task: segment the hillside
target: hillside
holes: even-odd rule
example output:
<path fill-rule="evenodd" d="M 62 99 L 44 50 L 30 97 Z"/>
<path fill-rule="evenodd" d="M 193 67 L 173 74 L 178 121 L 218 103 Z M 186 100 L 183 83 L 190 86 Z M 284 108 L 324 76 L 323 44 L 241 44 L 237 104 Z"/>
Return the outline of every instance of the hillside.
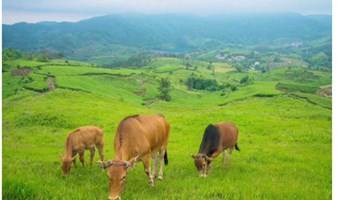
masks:
<path fill-rule="evenodd" d="M 60 158 L 67 133 L 79 126 L 91 124 L 103 127 L 105 134 L 105 158 L 113 158 L 113 138 L 118 124 L 126 115 L 163 113 L 172 126 L 168 149 L 169 164 L 165 169 L 164 181 L 157 181 L 154 188 L 148 187 L 146 176 L 140 163 L 128 175 L 122 199 L 304 199 L 331 199 L 331 152 L 332 98 L 324 94 L 331 84 L 331 72 L 314 70 L 304 67 L 275 67 L 263 72 L 256 70 L 239 71 L 230 64 L 223 62 L 213 62 L 211 68 L 209 62 L 198 60 L 191 60 L 191 66 L 187 67 L 184 59 L 173 57 L 163 57 L 157 56 L 144 67 L 104 68 L 83 62 L 59 59 L 43 61 L 6 58 L 3 68 L 3 199 L 105 199 L 107 195 L 108 182 L 106 173 L 97 166 L 76 167 L 67 178 L 61 177 Z M 239 145 L 242 151 L 233 153 L 231 160 L 223 167 L 221 157 L 215 160 L 209 177 L 205 179 L 199 178 L 190 156 L 198 151 L 203 131 L 208 124 L 220 121 L 231 121 L 237 124 L 240 130 Z M 171 83 L 171 101 L 167 102 L 158 99 L 158 91 L 160 78 L 168 78 Z M 66 24 L 22 24 L 13 26 L 41 27 L 48 26 L 60 26 Z M 91 20 L 78 23 L 91 23 Z M 86 161 L 90 160 L 87 153 Z"/>
<path fill-rule="evenodd" d="M 208 16 L 204 17 L 181 15 L 111 15 L 93 18 L 73 23 L 65 23 L 45 22 L 33 24 L 27 23 L 20 23 L 12 25 L 3 25 L 3 48 L 14 48 L 26 51 L 38 51 L 45 50 L 61 52 L 68 58 L 91 61 L 95 59 L 107 58 L 116 59 L 127 54 L 143 51 L 168 52 L 183 52 L 200 51 L 221 48 L 231 45 L 239 46 L 244 45 L 271 44 L 279 41 L 290 42 L 299 42 L 309 41 L 323 37 L 331 37 L 331 16 L 306 16 L 290 13 L 292 14 L 258 14 L 236 15 Z"/>

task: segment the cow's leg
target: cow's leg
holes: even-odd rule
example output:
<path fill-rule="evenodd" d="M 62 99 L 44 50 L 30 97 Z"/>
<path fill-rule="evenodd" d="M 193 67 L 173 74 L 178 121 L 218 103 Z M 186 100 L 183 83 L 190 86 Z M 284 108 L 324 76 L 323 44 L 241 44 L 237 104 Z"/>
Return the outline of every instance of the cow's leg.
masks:
<path fill-rule="evenodd" d="M 79 159 L 83 167 L 85 165 L 84 160 L 84 150 L 81 150 L 79 153 Z"/>
<path fill-rule="evenodd" d="M 91 147 L 93 148 L 90 148 L 90 165 L 94 164 L 93 163 L 93 161 L 95 154 L 95 147 Z"/>
<path fill-rule="evenodd" d="M 153 176 L 151 172 L 151 166 L 150 162 L 151 158 L 150 154 L 146 154 L 148 155 L 145 155 L 142 159 L 144 167 L 145 172 L 149 179 L 149 184 L 152 186 L 154 186 L 154 180 Z"/>
<path fill-rule="evenodd" d="M 204 167 L 204 171 L 203 169 L 204 173 L 203 177 L 207 177 L 208 175 L 211 163 L 209 163 Z"/>
<path fill-rule="evenodd" d="M 72 160 L 74 167 L 76 167 L 76 160 L 75 155 L 76 157 L 77 152 L 73 151 L 72 154 L 72 158 L 75 158 Z"/>
<path fill-rule="evenodd" d="M 229 165 L 231 161 L 231 159 L 233 148 L 231 146 L 231 149 L 230 147 L 228 151 L 229 155 Z"/>
<path fill-rule="evenodd" d="M 230 155 L 232 155 L 233 147 L 230 147 L 232 148 L 228 148 L 230 149 L 228 150 Z"/>
<path fill-rule="evenodd" d="M 159 174 L 158 179 L 161 180 L 163 179 L 163 173 L 164 161 L 165 149 L 162 149 L 160 152 L 159 158 L 160 164 Z"/>
<path fill-rule="evenodd" d="M 158 159 L 159 155 L 158 157 L 158 152 L 154 152 L 152 156 L 153 160 L 153 177 L 156 179 L 158 175 Z"/>
<path fill-rule="evenodd" d="M 98 150 L 101 162 L 102 161 L 104 161 L 103 149 L 104 145 L 102 144 L 97 144 L 96 147 Z"/>
<path fill-rule="evenodd" d="M 226 149 L 224 149 L 223 152 L 223 164 L 226 165 Z"/>

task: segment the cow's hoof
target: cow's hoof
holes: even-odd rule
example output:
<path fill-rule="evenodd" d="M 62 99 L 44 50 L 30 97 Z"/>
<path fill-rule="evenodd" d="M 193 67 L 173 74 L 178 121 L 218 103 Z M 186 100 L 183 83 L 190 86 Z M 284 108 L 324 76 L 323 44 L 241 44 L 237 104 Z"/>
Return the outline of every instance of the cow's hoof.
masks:
<path fill-rule="evenodd" d="M 158 180 L 163 180 L 163 176 L 158 176 Z"/>
<path fill-rule="evenodd" d="M 154 179 L 150 180 L 149 181 L 149 185 L 152 187 L 154 187 Z"/>

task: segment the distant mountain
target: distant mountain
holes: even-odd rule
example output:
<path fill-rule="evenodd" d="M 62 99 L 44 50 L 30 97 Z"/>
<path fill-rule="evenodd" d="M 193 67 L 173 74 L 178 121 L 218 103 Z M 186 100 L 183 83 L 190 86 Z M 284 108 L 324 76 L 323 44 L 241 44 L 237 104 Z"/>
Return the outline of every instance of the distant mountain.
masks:
<path fill-rule="evenodd" d="M 110 15 L 88 19 L 73 23 L 67 22 L 58 23 L 52 22 L 45 22 L 33 24 L 29 23 L 19 23 L 12 25 L 3 25 L 3 48 L 14 48 L 26 51 L 50 50 L 62 52 L 68 57 L 82 59 L 90 59 L 91 57 L 115 55 L 117 53 L 142 50 L 151 50 L 177 52 L 182 52 L 216 48 L 231 44 L 240 44 L 247 45 L 261 43 L 269 43 L 273 41 L 282 39 L 291 40 L 308 40 L 331 36 L 331 16 L 326 15 L 316 16 L 305 16 L 297 14 L 248 14 L 244 15 L 227 15 L 202 17 L 198 16 L 176 15 Z"/>

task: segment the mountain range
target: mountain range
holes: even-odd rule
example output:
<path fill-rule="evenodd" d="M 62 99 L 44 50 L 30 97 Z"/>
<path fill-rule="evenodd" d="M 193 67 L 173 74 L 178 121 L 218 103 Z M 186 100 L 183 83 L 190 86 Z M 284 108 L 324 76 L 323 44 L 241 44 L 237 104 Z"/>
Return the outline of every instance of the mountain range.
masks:
<path fill-rule="evenodd" d="M 312 40 L 324 37 L 331 37 L 331 26 L 332 20 L 330 15 L 316 15 L 308 16 L 292 13 L 285 13 L 281 14 L 234 14 L 214 16 L 198 16 L 165 14 L 167 15 L 143 15 L 139 14 L 111 15 L 96 17 L 76 22 L 56 22 L 20 23 L 9 25 L 3 24 L 3 48 L 13 48 L 25 51 L 36 51 L 47 50 L 61 52 L 67 57 L 85 60 L 100 56 L 112 56 L 129 52 L 147 51 L 186 52 L 219 48 L 229 45 L 244 45 L 267 44 L 282 40 L 289 41 L 297 41 Z"/>

